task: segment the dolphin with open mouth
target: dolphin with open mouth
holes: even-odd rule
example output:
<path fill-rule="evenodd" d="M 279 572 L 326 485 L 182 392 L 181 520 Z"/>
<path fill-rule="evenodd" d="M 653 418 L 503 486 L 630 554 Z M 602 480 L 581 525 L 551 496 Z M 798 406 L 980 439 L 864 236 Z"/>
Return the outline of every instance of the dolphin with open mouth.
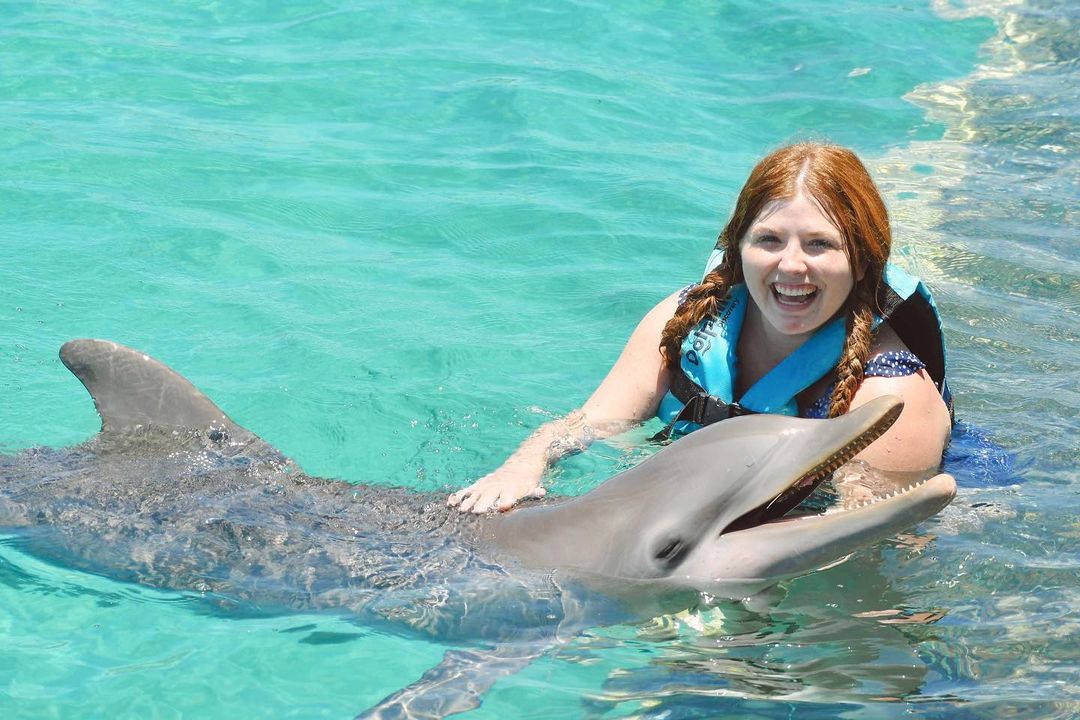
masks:
<path fill-rule="evenodd" d="M 66 342 L 60 358 L 90 392 L 102 421 L 102 431 L 87 442 L 69 449 L 36 448 L 0 458 L 0 530 L 16 533 L 25 550 L 57 563 L 148 586 L 201 593 L 218 606 L 273 612 L 327 609 L 354 614 L 370 622 L 392 621 L 453 641 L 473 643 L 473 649 L 447 652 L 444 662 L 364 714 L 373 717 L 440 717 L 474 707 L 494 680 L 525 665 L 557 637 L 601 624 L 638 620 L 691 605 L 699 594 L 742 598 L 784 578 L 811 572 L 931 517 L 951 501 L 957 487 L 950 475 L 937 475 L 855 508 L 789 518 L 788 513 L 891 425 L 903 407 L 897 398 L 880 398 L 831 421 L 751 414 L 706 427 L 676 442 L 578 498 L 546 498 L 507 513 L 480 517 L 446 508 L 443 496 L 309 477 L 290 459 L 232 420 L 190 382 L 163 364 L 131 348 L 98 339 Z"/>

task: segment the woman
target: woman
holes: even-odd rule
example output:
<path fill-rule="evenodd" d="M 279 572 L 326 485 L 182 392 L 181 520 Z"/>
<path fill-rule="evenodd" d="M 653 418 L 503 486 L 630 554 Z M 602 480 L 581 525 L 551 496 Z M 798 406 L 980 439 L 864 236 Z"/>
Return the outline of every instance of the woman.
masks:
<path fill-rule="evenodd" d="M 868 172 L 853 152 L 836 146 L 802 143 L 779 149 L 758 162 L 741 191 L 732 217 L 719 237 L 713 266 L 698 285 L 676 292 L 656 305 L 638 325 L 613 368 L 581 409 L 539 428 L 496 470 L 449 497 L 448 504 L 474 513 L 508 509 L 521 499 L 544 495 L 540 480 L 545 469 L 562 456 L 658 414 L 668 424 L 667 433 L 675 436 L 744 412 L 776 412 L 807 417 L 834 417 L 881 395 L 897 395 L 905 401 L 904 411 L 890 429 L 856 458 L 900 481 L 937 468 L 950 432 L 951 419 L 939 325 L 933 303 L 921 283 L 887 264 L 891 241 L 887 210 Z"/>

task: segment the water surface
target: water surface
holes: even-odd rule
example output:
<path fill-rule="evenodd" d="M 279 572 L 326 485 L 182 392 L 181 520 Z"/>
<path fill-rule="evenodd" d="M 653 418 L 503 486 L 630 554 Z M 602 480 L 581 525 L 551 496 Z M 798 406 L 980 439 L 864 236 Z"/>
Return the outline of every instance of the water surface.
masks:
<path fill-rule="evenodd" d="M 8 3 L 0 23 L 0 268 L 0 448 L 74 444 L 98 429 L 92 403 L 55 357 L 69 337 L 103 336 L 143 349 L 183 372 L 231 414 L 316 474 L 446 492 L 490 471 L 535 426 L 580 404 L 607 371 L 638 318 L 659 299 L 697 276 L 752 162 L 770 148 L 798 138 L 827 138 L 856 148 L 878 178 L 895 221 L 896 259 L 929 280 L 944 312 L 959 417 L 977 433 L 956 503 L 915 533 L 859 553 L 845 565 L 794 581 L 747 605 L 728 603 L 688 624 L 596 629 L 494 686 L 476 717 L 927 717 L 1071 717 L 1077 714 L 1080 525 L 1076 521 L 1080 355 L 1080 258 L 1077 235 L 1080 14 L 1065 0 L 1016 3 L 822 2 L 563 2 L 544 7 L 502 3 L 137 3 Z M 39 561 L 0 540 L 0 712 L 6 717 L 348 717 L 422 674 L 446 649 L 430 639 L 391 635 L 334 616 L 232 617 L 211 612 L 200 598 L 132 587 Z M 556 489 L 578 493 L 649 452 L 641 431 L 568 461 L 550 479 Z"/>

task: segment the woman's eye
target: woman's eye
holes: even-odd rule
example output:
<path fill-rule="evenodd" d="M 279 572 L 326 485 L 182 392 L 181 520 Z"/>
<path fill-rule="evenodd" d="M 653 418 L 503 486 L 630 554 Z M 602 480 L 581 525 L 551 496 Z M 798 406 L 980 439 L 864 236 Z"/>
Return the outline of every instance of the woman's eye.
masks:
<path fill-rule="evenodd" d="M 810 241 L 810 246 L 817 249 L 837 249 L 838 245 L 833 241 L 827 238 L 815 238 Z"/>
<path fill-rule="evenodd" d="M 778 243 L 779 239 L 777 236 L 769 234 L 757 236 L 756 242 L 759 244 L 765 244 Z"/>

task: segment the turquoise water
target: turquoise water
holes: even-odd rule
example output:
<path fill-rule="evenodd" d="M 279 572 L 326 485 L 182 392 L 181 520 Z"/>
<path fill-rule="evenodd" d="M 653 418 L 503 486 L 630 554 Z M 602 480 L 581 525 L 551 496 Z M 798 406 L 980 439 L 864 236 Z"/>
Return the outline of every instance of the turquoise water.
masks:
<path fill-rule="evenodd" d="M 120 2 L 8 3 L 0 20 L 0 449 L 76 444 L 98 429 L 92 403 L 55 356 L 71 336 L 107 337 L 143 349 L 183 372 L 235 417 L 316 474 L 441 491 L 462 486 L 495 466 L 532 427 L 583 402 L 647 307 L 698 274 L 750 164 L 767 149 L 796 138 L 828 138 L 857 148 L 878 179 L 895 218 L 898 260 L 930 281 L 945 314 L 959 415 L 1012 455 L 999 472 L 992 454 L 959 474 L 960 497 L 918 533 L 859 553 L 845 565 L 791 582 L 749 606 L 725 604 L 719 632 L 656 633 L 633 627 L 603 628 L 558 648 L 493 688 L 474 717 L 1073 717 L 1080 713 L 1078 637 L 1080 360 L 1080 251 L 1076 249 L 1080 132 L 1080 12 L 1066 0 L 1017 3 L 803 2 L 437 3 Z M 375 630 L 336 616 L 232 617 L 212 613 L 199 598 L 132 587 L 41 562 L 0 539 L 0 715 L 7 717 L 350 717 L 437 663 L 445 647 L 433 640 Z M 555 471 L 554 487 L 578 493 L 649 451 L 640 432 L 577 457 Z"/>

